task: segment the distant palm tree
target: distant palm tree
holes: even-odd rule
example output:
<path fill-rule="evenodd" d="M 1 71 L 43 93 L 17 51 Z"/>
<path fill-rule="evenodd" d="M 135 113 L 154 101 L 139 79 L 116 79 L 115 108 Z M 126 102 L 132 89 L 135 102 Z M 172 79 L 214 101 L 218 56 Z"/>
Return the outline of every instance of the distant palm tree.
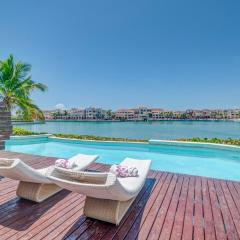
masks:
<path fill-rule="evenodd" d="M 111 119 L 113 117 L 113 113 L 112 110 L 107 110 L 106 115 L 107 119 Z"/>
<path fill-rule="evenodd" d="M 43 114 L 39 107 L 33 103 L 30 95 L 33 90 L 45 91 L 48 88 L 43 84 L 34 82 L 31 78 L 30 71 L 31 73 L 31 65 L 26 63 L 20 62 L 15 63 L 12 54 L 5 60 L 0 62 L 0 101 L 2 101 L 7 111 L 11 112 L 14 108 L 18 108 L 22 111 L 24 118 L 28 119 L 28 120 L 32 119 L 37 116 L 39 118 L 43 118 Z"/>
<path fill-rule="evenodd" d="M 47 88 L 44 84 L 34 82 L 31 78 L 30 73 L 31 69 L 31 65 L 26 63 L 20 62 L 15 63 L 12 54 L 5 60 L 0 62 L 0 124 L 0 148 L 4 146 L 1 145 L 1 139 L 7 139 L 12 134 L 11 113 L 12 109 L 17 109 L 21 111 L 22 115 L 25 120 L 31 120 L 36 117 L 39 119 L 43 119 L 44 117 L 42 112 L 38 106 L 34 104 L 33 100 L 31 98 L 31 94 L 33 90 L 45 91 Z"/>

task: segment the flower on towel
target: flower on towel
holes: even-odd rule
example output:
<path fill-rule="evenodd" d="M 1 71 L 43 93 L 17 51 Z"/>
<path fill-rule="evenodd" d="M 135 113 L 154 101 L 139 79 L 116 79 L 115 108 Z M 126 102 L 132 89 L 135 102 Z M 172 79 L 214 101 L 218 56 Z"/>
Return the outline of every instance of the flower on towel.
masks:
<path fill-rule="evenodd" d="M 60 167 L 69 169 L 72 168 L 72 165 L 68 160 L 64 159 L 59 159 L 55 161 L 55 165 L 56 167 Z"/>
<path fill-rule="evenodd" d="M 138 175 L 138 169 L 135 167 L 131 166 L 127 166 L 117 165 L 115 169 L 116 175 L 120 177 L 137 177 Z"/>

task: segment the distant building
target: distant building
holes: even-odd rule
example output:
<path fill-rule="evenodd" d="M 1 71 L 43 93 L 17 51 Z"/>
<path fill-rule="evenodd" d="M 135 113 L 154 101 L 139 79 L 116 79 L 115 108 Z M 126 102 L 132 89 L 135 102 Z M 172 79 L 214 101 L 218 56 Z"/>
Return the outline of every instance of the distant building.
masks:
<path fill-rule="evenodd" d="M 151 116 L 151 109 L 150 109 L 146 107 L 139 107 L 137 110 L 137 119 L 140 120 L 148 120 Z"/>
<path fill-rule="evenodd" d="M 240 119 L 240 109 L 212 109 L 214 110 L 206 109 L 200 110 L 188 109 L 185 111 L 170 111 L 159 108 L 152 108 L 142 107 L 127 109 L 120 109 L 114 112 L 110 110 L 105 110 L 101 108 L 89 107 L 90 108 L 83 109 L 73 108 L 69 110 L 57 109 L 59 110 L 50 110 L 44 111 L 44 115 L 46 120 L 101 120 L 118 120 L 122 121 L 126 120 L 130 121 L 163 120 L 179 120 L 183 119 L 196 120 L 206 120 L 211 119 L 215 120 L 224 119 Z"/>
<path fill-rule="evenodd" d="M 43 112 L 45 120 L 53 120 L 54 118 L 54 116 L 55 110 L 44 110 Z"/>
<path fill-rule="evenodd" d="M 137 113 L 136 109 L 120 109 L 116 111 L 115 114 L 115 119 L 120 120 L 135 120 L 137 117 Z"/>
<path fill-rule="evenodd" d="M 68 117 L 72 120 L 82 120 L 86 119 L 86 113 L 84 109 L 70 109 L 72 110 L 68 113 Z"/>
<path fill-rule="evenodd" d="M 164 118 L 164 113 L 163 115 L 164 111 L 163 109 L 155 108 L 153 109 L 151 109 L 151 113 L 150 116 L 152 120 L 159 120 Z"/>
<path fill-rule="evenodd" d="M 87 108 L 85 109 L 86 119 L 91 120 L 97 120 L 104 119 L 106 114 L 106 110 L 104 110 L 100 108 L 88 107 L 90 108 Z"/>

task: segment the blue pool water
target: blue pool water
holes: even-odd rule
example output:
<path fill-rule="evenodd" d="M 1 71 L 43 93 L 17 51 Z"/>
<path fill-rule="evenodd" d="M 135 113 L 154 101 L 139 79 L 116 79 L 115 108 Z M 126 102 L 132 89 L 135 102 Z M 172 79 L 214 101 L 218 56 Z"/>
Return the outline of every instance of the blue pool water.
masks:
<path fill-rule="evenodd" d="M 119 163 L 126 157 L 141 159 L 152 159 L 152 169 L 178 173 L 182 173 L 194 175 L 234 180 L 240 180 L 240 150 L 228 148 L 224 149 L 218 149 L 207 147 L 186 146 L 164 145 L 141 144 L 125 143 L 110 143 L 88 142 L 82 142 L 72 143 L 71 141 L 50 140 L 36 143 L 25 143 L 19 144 L 9 141 L 6 145 L 6 150 L 18 152 L 63 158 L 68 158 L 78 153 L 89 154 L 96 154 L 100 156 L 97 162 L 109 164 Z"/>

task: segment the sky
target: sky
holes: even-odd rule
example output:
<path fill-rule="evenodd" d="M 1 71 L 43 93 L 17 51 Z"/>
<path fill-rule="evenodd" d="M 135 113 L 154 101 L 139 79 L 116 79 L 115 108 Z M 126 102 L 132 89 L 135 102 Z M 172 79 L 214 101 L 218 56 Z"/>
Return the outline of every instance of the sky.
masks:
<path fill-rule="evenodd" d="M 40 0 L 10 0 L 1 2 L 0 27 L 0 59 L 5 59 L 11 52 L 16 59 L 32 64 L 32 77 L 34 81 L 41 82 L 48 86 L 48 91 L 44 93 L 34 93 L 33 97 L 35 101 L 41 108 L 48 109 L 54 108 L 56 104 L 64 104 L 67 108 L 93 106 L 113 109 L 142 106 L 157 107 L 174 110 L 192 108 L 231 108 L 240 107 L 240 0 L 235 0 L 130 0 Z"/>

